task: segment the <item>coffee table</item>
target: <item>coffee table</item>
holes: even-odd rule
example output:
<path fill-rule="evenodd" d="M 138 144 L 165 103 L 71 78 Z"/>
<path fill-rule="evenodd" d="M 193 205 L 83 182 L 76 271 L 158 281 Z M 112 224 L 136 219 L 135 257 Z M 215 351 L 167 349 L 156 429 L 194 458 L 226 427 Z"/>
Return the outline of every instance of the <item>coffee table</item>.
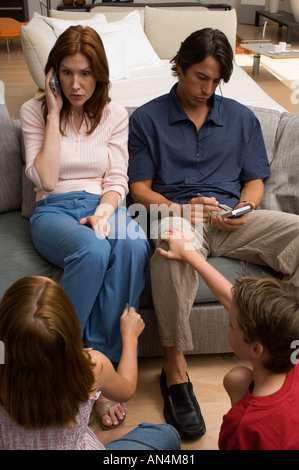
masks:
<path fill-rule="evenodd" d="M 259 74 L 259 70 L 260 60 L 261 54 L 274 59 L 298 58 L 299 58 L 299 50 L 287 50 L 283 52 L 275 52 L 274 49 L 275 44 L 266 42 L 262 42 L 260 43 L 255 43 L 241 44 L 241 47 L 249 51 L 254 53 L 253 66 L 252 72 L 254 76 L 255 75 Z"/>

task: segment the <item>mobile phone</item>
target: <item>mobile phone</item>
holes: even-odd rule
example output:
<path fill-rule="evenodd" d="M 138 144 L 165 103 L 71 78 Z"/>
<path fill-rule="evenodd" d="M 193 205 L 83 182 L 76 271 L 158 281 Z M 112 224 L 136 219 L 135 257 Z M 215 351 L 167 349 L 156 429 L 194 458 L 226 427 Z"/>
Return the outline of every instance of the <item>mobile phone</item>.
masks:
<path fill-rule="evenodd" d="M 223 218 L 237 218 L 242 216 L 243 215 L 252 211 L 252 209 L 250 205 L 248 205 L 231 211 L 223 214 L 221 214 L 222 219 Z"/>
<path fill-rule="evenodd" d="M 56 73 L 57 72 L 54 72 L 50 80 L 50 86 L 52 91 L 55 96 L 57 96 L 60 90 L 59 81 L 58 77 Z"/>

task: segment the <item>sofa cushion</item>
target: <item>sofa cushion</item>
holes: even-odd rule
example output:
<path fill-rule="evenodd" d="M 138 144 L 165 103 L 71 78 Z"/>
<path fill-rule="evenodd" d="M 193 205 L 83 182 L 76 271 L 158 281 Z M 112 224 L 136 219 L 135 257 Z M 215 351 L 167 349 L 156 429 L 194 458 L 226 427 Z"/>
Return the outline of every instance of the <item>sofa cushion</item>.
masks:
<path fill-rule="evenodd" d="M 223 257 L 209 257 L 208 260 L 211 265 L 216 269 L 227 279 L 233 284 L 235 284 L 235 280 L 243 274 L 244 269 L 249 273 L 254 276 L 266 276 L 273 277 L 282 278 L 281 274 L 276 272 L 270 268 L 265 266 L 259 266 L 252 263 L 244 263 L 236 259 L 227 258 Z M 210 302 L 215 302 L 217 299 L 207 286 L 203 280 L 199 276 L 199 284 L 196 296 L 195 303 Z"/>
<path fill-rule="evenodd" d="M 37 275 L 49 277 L 58 282 L 62 274 L 62 270 L 50 264 L 39 255 L 35 249 L 31 239 L 29 220 L 22 217 L 20 211 L 12 211 L 0 215 L 1 219 L 0 228 L 0 246 L 5 248 L 2 256 L 5 256 L 5 260 L 0 263 L 0 299 L 11 284 L 20 278 L 30 275 Z"/>
<path fill-rule="evenodd" d="M 139 11 L 141 24 L 144 30 L 144 9 L 143 5 L 138 6 L 138 3 L 118 6 L 114 4 L 112 9 L 108 2 L 108 4 L 103 3 L 92 8 L 91 12 L 78 12 L 69 10 L 65 11 L 56 10 L 54 9 L 50 11 L 50 17 L 54 18 L 65 19 L 77 19 L 79 14 L 83 20 L 93 17 L 96 14 L 100 12 L 104 13 L 108 23 L 109 22 L 117 21 L 122 19 L 132 11 L 132 9 Z"/>
<path fill-rule="evenodd" d="M 42 16 L 38 18 L 42 20 L 48 24 L 53 28 L 54 33 L 56 37 L 60 36 L 63 32 L 71 26 L 81 25 L 84 26 L 90 26 L 96 28 L 99 24 L 108 23 L 105 15 L 101 13 L 98 13 L 93 16 L 86 19 L 83 19 L 80 15 L 80 19 L 60 19 Z"/>
<path fill-rule="evenodd" d="M 278 210 L 285 212 L 294 213 L 299 215 L 299 191 L 298 186 L 299 164 L 299 114 L 295 114 L 283 113 L 279 122 L 276 135 L 275 151 L 275 155 L 271 164 L 271 176 L 265 182 L 265 195 L 261 207 L 269 209 Z"/>
<path fill-rule="evenodd" d="M 99 13 L 94 10 L 92 11 L 94 12 L 88 12 L 72 10 L 61 10 L 51 9 L 50 12 L 50 18 L 54 18 L 67 20 L 74 19 L 72 20 L 77 20 L 80 15 L 81 20 L 85 20 L 91 18 Z"/>
<path fill-rule="evenodd" d="M 13 124 L 17 133 L 20 143 L 20 149 L 19 149 L 21 157 L 22 162 L 21 177 L 22 182 L 21 207 L 21 213 L 23 217 L 27 218 L 31 217 L 32 214 L 35 208 L 36 203 L 35 200 L 36 194 L 34 190 L 34 184 L 29 180 L 25 174 L 25 152 L 23 139 L 21 125 L 20 120 L 12 120 Z M 13 208 L 9 210 L 16 209 Z"/>
<path fill-rule="evenodd" d="M 0 149 L 0 213 L 12 210 L 19 209 L 21 206 L 22 195 L 21 182 L 21 178 L 22 162 L 20 148 L 20 143 L 17 131 L 14 126 L 10 118 L 5 103 L 0 104 L 0 140 L 1 144 Z"/>
<path fill-rule="evenodd" d="M 218 302 L 195 304 L 192 309 L 189 317 L 193 340 L 194 350 L 190 351 L 184 351 L 184 354 L 202 354 L 231 353 L 232 349 L 229 343 L 228 338 L 229 325 L 228 314 Z M 140 308 L 139 311 L 145 323 L 146 327 L 140 338 L 140 344 L 139 357 L 154 356 L 163 356 L 164 352 L 159 340 L 158 329 L 155 313 L 153 308 Z"/>
<path fill-rule="evenodd" d="M 123 34 L 125 66 L 129 69 L 137 69 L 153 67 L 161 65 L 161 62 L 145 34 L 141 25 L 141 18 L 138 10 L 134 10 L 122 19 L 104 24 L 100 24 L 95 28 L 99 35 L 107 33 L 118 32 Z"/>
<path fill-rule="evenodd" d="M 222 12 L 205 10 L 201 11 L 186 11 L 182 9 L 174 10 L 167 10 L 162 7 L 154 8 L 145 6 L 145 24 L 144 29 L 148 38 L 158 55 L 162 59 L 172 59 L 178 51 L 182 41 L 195 31 L 207 27 L 218 28 L 221 23 L 221 29 L 226 35 L 234 51 L 236 38 L 236 15 L 235 10 Z"/>
<path fill-rule="evenodd" d="M 281 116 L 281 112 L 274 110 L 249 106 L 249 107 L 254 113 L 260 122 L 264 140 L 266 146 L 270 166 L 273 160 L 275 151 L 275 145 L 276 133 Z"/>
<path fill-rule="evenodd" d="M 5 246 L 5 253 L 9 254 L 9 265 L 5 262 L 0 263 L 0 300 L 6 289 L 19 278 L 30 275 L 37 275 L 49 277 L 59 283 L 63 270 L 49 263 L 38 254 L 33 245 L 30 233 L 30 221 L 22 217 L 20 211 L 12 211 L 1 215 L 0 232 L 0 246 Z M 209 262 L 233 283 L 235 278 L 242 274 L 242 266 L 239 261 L 226 258 L 209 258 Z M 199 286 L 195 303 L 211 303 L 216 301 L 214 296 L 200 277 L 199 280 Z M 141 295 L 140 302 L 140 308 L 152 307 L 152 302 L 150 276 L 149 267 L 146 273 L 146 286 Z M 274 275 L 273 271 L 267 268 L 261 267 L 248 263 L 246 267 L 252 275 Z"/>
<path fill-rule="evenodd" d="M 76 19 L 63 19 L 40 16 L 39 19 L 43 21 L 52 27 L 57 39 L 66 29 L 73 25 L 91 26 L 91 27 L 100 34 L 106 53 L 109 65 L 109 72 L 110 80 L 116 80 L 129 77 L 125 62 L 125 44 L 124 35 L 119 31 L 109 31 L 102 33 L 100 26 L 103 24 L 107 24 L 106 16 L 102 13 L 98 13 L 93 16 L 83 19 L 79 14 Z M 77 19 L 79 15 L 80 19 Z M 139 17 L 138 20 L 140 24 Z"/>

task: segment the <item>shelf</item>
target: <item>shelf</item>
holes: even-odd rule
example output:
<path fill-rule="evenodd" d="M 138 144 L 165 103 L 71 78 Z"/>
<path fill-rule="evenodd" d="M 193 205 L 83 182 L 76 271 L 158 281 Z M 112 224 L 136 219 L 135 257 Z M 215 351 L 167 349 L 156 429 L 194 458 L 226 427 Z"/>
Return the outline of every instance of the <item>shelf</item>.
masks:
<path fill-rule="evenodd" d="M 1 18 L 6 17 L 14 19 L 21 22 L 25 22 L 29 21 L 28 6 L 28 0 L 1 0 L 0 12 L 0 16 Z"/>

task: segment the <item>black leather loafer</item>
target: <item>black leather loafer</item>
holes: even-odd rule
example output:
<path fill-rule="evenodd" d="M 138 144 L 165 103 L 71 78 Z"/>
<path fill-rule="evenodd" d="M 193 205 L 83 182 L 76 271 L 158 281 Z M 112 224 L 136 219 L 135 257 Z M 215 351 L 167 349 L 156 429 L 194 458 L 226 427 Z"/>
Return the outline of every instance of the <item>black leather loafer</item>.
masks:
<path fill-rule="evenodd" d="M 205 434 L 206 429 L 199 405 L 193 392 L 193 387 L 188 377 L 188 382 L 167 387 L 166 372 L 162 369 L 160 380 L 161 389 L 164 400 L 164 415 L 166 422 L 176 428 L 182 439 L 193 439 L 198 438 Z"/>

